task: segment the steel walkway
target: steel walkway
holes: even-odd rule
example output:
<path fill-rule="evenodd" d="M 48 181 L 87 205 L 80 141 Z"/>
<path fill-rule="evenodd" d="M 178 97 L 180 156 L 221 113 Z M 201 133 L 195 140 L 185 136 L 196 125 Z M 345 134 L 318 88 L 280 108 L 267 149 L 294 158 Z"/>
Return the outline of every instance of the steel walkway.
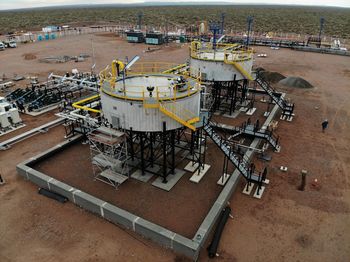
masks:
<path fill-rule="evenodd" d="M 230 145 L 219 135 L 215 132 L 214 128 L 210 122 L 207 122 L 203 127 L 204 130 L 207 134 L 212 140 L 220 149 L 230 161 L 245 178 L 248 182 L 252 182 L 261 184 L 264 179 L 265 179 L 262 174 L 263 173 L 255 173 L 251 166 L 252 166 L 249 162 L 249 161 L 244 158 L 240 158 L 232 149 Z"/>

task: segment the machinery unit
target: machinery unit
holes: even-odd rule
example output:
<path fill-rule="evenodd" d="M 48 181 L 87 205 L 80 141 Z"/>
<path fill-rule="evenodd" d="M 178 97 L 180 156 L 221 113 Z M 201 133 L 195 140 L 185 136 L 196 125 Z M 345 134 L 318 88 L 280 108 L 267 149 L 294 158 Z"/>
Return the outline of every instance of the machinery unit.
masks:
<path fill-rule="evenodd" d="M 164 43 L 164 37 L 162 33 L 160 32 L 151 31 L 147 33 L 146 34 L 146 44 L 155 45 L 160 45 Z"/>
<path fill-rule="evenodd" d="M 0 128 L 3 130 L 9 129 L 11 125 L 10 121 L 9 120 L 8 113 L 6 112 L 0 112 Z"/>
<path fill-rule="evenodd" d="M 8 111 L 10 112 L 10 116 L 12 121 L 12 124 L 15 125 L 22 123 L 22 121 L 19 115 L 18 109 L 16 108 L 12 108 Z"/>
<path fill-rule="evenodd" d="M 144 35 L 142 31 L 138 30 L 128 30 L 127 32 L 126 30 L 127 40 L 130 43 L 143 43 L 145 39 L 144 40 Z"/>
<path fill-rule="evenodd" d="M 0 97 L 0 108 L 1 120 L 0 120 L 2 129 L 3 128 L 8 127 L 12 124 L 12 125 L 16 125 L 22 123 L 22 121 L 19 115 L 18 110 L 17 108 L 8 102 L 7 101 L 4 97 Z"/>

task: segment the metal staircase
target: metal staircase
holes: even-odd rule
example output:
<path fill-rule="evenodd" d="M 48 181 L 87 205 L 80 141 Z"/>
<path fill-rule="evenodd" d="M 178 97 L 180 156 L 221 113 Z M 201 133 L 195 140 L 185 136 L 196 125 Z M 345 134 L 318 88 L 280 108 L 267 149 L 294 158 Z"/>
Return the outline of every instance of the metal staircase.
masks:
<path fill-rule="evenodd" d="M 293 103 L 289 103 L 281 96 L 277 96 L 275 95 L 276 91 L 271 87 L 269 83 L 260 76 L 259 72 L 257 72 L 255 81 L 260 85 L 260 86 L 273 100 L 281 109 L 282 110 L 282 114 L 289 117 L 293 116 L 294 106 L 294 104 Z"/>
<path fill-rule="evenodd" d="M 272 131 L 268 130 L 265 129 L 265 130 L 257 128 L 255 125 L 248 125 L 244 123 L 239 127 L 231 126 L 223 124 L 217 124 L 213 127 L 216 128 L 222 129 L 224 130 L 237 132 L 233 135 L 236 136 L 243 134 L 248 135 L 267 140 L 272 147 L 273 147 L 275 151 L 280 152 L 279 137 L 275 135 Z"/>
<path fill-rule="evenodd" d="M 242 158 L 234 152 L 229 144 L 219 135 L 215 132 L 214 128 L 215 124 L 214 124 L 209 121 L 202 127 L 205 131 L 212 140 L 220 149 L 230 161 L 238 170 L 245 178 L 248 182 L 252 182 L 261 184 L 265 179 L 264 173 L 258 172 L 260 173 L 254 173 L 254 165 L 249 163 L 249 159 Z"/>

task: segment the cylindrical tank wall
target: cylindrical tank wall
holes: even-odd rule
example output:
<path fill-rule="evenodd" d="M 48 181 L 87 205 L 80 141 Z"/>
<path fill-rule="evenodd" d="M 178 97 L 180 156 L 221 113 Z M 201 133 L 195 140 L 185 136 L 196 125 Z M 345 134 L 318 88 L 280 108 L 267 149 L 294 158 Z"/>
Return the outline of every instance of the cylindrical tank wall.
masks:
<path fill-rule="evenodd" d="M 203 60 L 195 58 L 190 58 L 190 71 L 192 76 L 198 76 L 200 71 L 202 74 L 202 80 L 206 80 L 211 81 L 213 80 L 218 81 L 225 81 L 242 80 L 247 78 L 241 74 L 232 64 L 227 64 L 223 61 Z M 252 73 L 253 60 L 249 59 L 238 63 L 250 74 Z M 235 77 L 236 74 L 236 79 Z"/>
<path fill-rule="evenodd" d="M 157 108 L 144 108 L 142 101 L 126 100 L 116 98 L 102 92 L 101 93 L 101 101 L 103 114 L 106 119 L 112 124 L 114 128 L 123 128 L 130 130 L 145 132 L 159 132 L 163 130 L 163 122 L 166 121 L 167 130 L 171 130 L 181 128 L 183 125 L 163 113 Z M 198 116 L 200 108 L 200 92 L 191 95 L 177 100 L 176 101 L 180 108 L 184 108 Z M 173 101 L 168 103 L 174 103 Z"/>

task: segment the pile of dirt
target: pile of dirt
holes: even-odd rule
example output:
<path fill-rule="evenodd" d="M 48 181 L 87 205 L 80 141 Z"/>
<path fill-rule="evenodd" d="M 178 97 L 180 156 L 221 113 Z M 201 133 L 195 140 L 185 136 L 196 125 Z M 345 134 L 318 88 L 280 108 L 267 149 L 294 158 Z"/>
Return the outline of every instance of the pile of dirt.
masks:
<path fill-rule="evenodd" d="M 300 77 L 288 77 L 284 79 L 279 81 L 278 83 L 284 86 L 290 87 L 301 88 L 311 88 L 314 86 L 309 83 L 309 82 L 304 79 Z"/>
<path fill-rule="evenodd" d="M 265 80 L 266 79 L 268 82 L 272 83 L 276 83 L 286 78 L 285 76 L 277 72 L 266 71 L 262 71 L 261 74 Z"/>
<path fill-rule="evenodd" d="M 23 56 L 25 60 L 33 60 L 37 58 L 36 55 L 35 55 L 31 53 L 26 53 L 21 56 Z"/>

